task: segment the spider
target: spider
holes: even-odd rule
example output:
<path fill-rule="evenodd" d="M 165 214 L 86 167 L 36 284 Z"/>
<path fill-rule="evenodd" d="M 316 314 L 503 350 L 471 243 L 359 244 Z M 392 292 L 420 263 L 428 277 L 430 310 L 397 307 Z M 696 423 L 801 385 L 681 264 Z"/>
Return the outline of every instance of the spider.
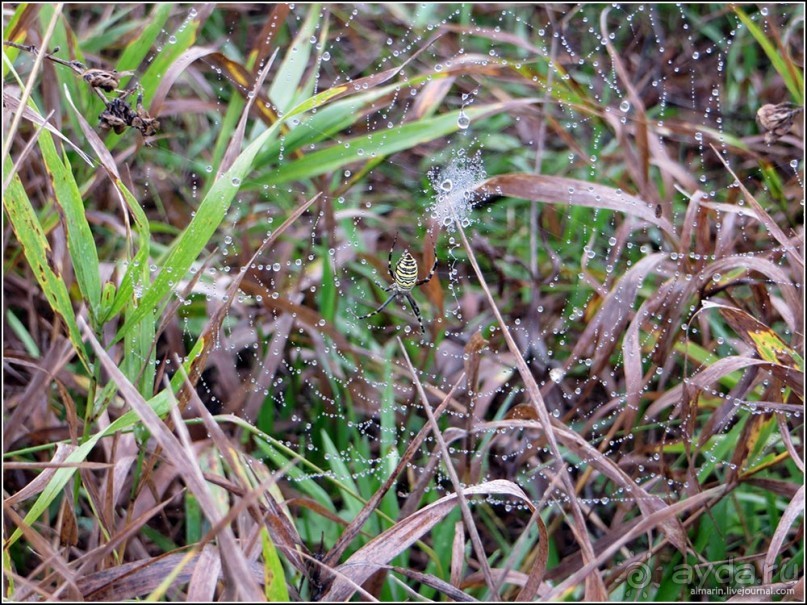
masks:
<path fill-rule="evenodd" d="M 359 320 L 368 318 L 380 312 L 395 299 L 402 296 L 406 298 L 418 320 L 420 326 L 421 334 L 426 334 L 419 308 L 411 294 L 411 290 L 415 287 L 426 283 L 431 280 L 435 272 L 437 265 L 436 248 L 434 265 L 425 279 L 417 280 L 418 268 L 415 258 L 406 249 L 394 268 L 392 264 L 392 257 L 397 239 L 397 232 L 388 257 L 388 271 L 393 281 L 390 285 L 384 288 L 384 292 L 391 292 L 389 298 L 375 310 L 370 313 L 357 318 Z"/>

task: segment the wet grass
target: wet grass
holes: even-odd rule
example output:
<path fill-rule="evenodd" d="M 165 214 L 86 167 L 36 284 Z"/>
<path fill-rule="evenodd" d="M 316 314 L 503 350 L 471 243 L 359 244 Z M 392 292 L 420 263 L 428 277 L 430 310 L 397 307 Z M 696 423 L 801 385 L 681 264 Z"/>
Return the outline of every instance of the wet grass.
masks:
<path fill-rule="evenodd" d="M 4 106 L 13 117 L 4 129 L 4 596 L 11 599 L 338 600 L 361 594 L 382 600 L 449 599 L 723 600 L 750 582 L 766 591 L 797 589 L 803 573 L 803 127 L 803 13 L 800 7 L 710 6 L 503 8 L 492 5 L 163 6 L 10 5 L 4 15 L 4 39 L 33 49 L 3 46 Z M 388 297 L 390 248 L 394 264 L 408 248 L 424 277 L 436 251 L 436 277 L 412 292 L 425 318 L 424 336 L 408 303 L 358 321 Z M 94 90 L 82 72 L 36 51 L 124 75 L 118 85 L 133 94 Z M 758 108 L 784 103 L 768 134 L 754 121 Z"/>

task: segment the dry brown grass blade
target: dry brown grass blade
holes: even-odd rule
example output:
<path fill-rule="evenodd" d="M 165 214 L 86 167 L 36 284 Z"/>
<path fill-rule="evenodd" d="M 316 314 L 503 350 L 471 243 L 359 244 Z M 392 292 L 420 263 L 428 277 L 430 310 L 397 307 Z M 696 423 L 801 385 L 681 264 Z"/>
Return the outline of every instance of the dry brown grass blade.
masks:
<path fill-rule="evenodd" d="M 751 477 L 746 479 L 741 479 L 742 483 L 750 484 L 782 497 L 789 501 L 796 497 L 798 491 L 802 486 L 792 482 L 768 478 Z"/>
<path fill-rule="evenodd" d="M 53 377 L 57 376 L 74 355 L 74 349 L 69 339 L 61 337 L 55 337 L 45 355 L 35 364 L 30 364 L 37 372 L 41 372 L 46 375 L 31 381 L 18 398 L 9 398 L 4 401 L 4 409 L 7 414 L 3 420 L 3 431 L 2 446 L 5 453 L 17 440 L 30 430 L 25 423 L 32 415 L 36 415 L 36 410 L 47 405 L 47 390 L 53 382 Z M 72 411 L 68 409 L 68 418 L 71 422 L 70 427 L 75 426 Z M 13 405 L 15 410 L 8 414 Z"/>
<path fill-rule="evenodd" d="M 498 585 L 503 585 L 507 584 L 523 588 L 527 580 L 527 575 L 519 571 L 495 568 L 491 571 Z M 466 577 L 460 588 L 467 589 L 475 589 L 484 585 L 484 578 L 480 572 L 475 572 Z"/>
<path fill-rule="evenodd" d="M 266 93 L 253 86 L 255 78 L 244 66 L 219 52 L 215 52 L 207 57 L 206 62 L 218 66 L 236 84 L 235 89 L 246 101 L 255 101 L 253 106 L 264 122 L 268 126 L 275 123 L 278 118 Z"/>
<path fill-rule="evenodd" d="M 247 101 L 243 109 L 242 114 L 236 129 L 232 136 L 224 154 L 218 170 L 218 177 L 228 171 L 240 153 L 245 133 L 250 110 L 254 104 L 269 72 L 280 49 L 276 49 L 272 56 L 263 67 L 255 80 L 254 84 L 250 89 L 252 94 L 247 96 Z"/>
<path fill-rule="evenodd" d="M 678 251 L 682 254 L 686 254 L 691 251 L 692 241 L 692 235 L 699 223 L 697 219 L 702 210 L 701 202 L 705 199 L 706 194 L 699 190 L 695 190 L 689 197 L 682 226 Z M 706 223 L 708 227 L 708 222 L 702 221 Z M 701 216 L 702 220 L 705 217 Z"/>
<path fill-rule="evenodd" d="M 52 109 L 37 128 L 33 135 L 26 144 L 22 151 L 3 181 L 2 187 L 2 191 L 6 191 L 14 176 L 14 175 L 18 173 L 20 167 L 25 161 L 28 155 L 34 147 L 40 135 L 43 128 L 48 125 L 47 122 L 54 115 L 54 111 Z"/>
<path fill-rule="evenodd" d="M 67 597 L 71 599 L 79 599 L 81 594 L 77 585 L 77 574 L 68 564 L 67 559 L 51 545 L 49 541 L 31 527 L 25 523 L 24 519 L 10 506 L 4 502 L 3 510 L 4 516 L 19 528 L 28 541 L 28 545 L 37 555 L 41 562 L 37 569 L 32 571 L 30 578 L 40 577 L 39 571 L 52 567 L 54 571 L 64 582 L 63 587 L 54 593 L 57 598 L 59 593 L 66 589 Z M 28 595 L 20 590 L 11 598 L 16 601 L 28 599 Z M 42 582 L 41 589 L 46 592 L 51 585 L 47 576 Z"/>
<path fill-rule="evenodd" d="M 432 575 L 405 568 L 394 566 L 383 566 L 383 568 L 393 571 L 440 592 L 453 601 L 460 602 L 476 602 L 476 600 L 458 588 Z M 417 592 L 412 595 L 418 599 L 423 598 Z"/>
<path fill-rule="evenodd" d="M 179 77 L 186 72 L 189 66 L 196 61 L 217 52 L 215 48 L 207 47 L 191 47 L 169 66 L 161 78 L 160 83 L 154 92 L 151 103 L 148 109 L 149 115 L 158 116 L 161 114 L 166 97 L 169 91 Z"/>
<path fill-rule="evenodd" d="M 387 493 L 399 476 L 411 461 L 430 430 L 426 424 L 410 442 L 395 468 L 385 482 L 373 495 L 345 529 L 336 543 L 322 559 L 325 565 L 334 566 L 364 525 L 371 514 L 379 505 L 383 497 Z M 462 375 L 443 400 L 437 407 L 434 412 L 435 417 L 439 417 L 446 408 L 454 393 L 463 380 Z"/>
<path fill-rule="evenodd" d="M 193 568 L 193 572 L 190 578 L 187 593 L 187 601 L 190 603 L 195 602 L 202 603 L 207 602 L 212 603 L 215 598 L 215 590 L 221 571 L 221 560 L 220 553 L 211 548 L 204 548 L 200 554 L 198 560 Z"/>
<path fill-rule="evenodd" d="M 78 446 L 61 443 L 57 443 L 55 452 L 47 468 L 24 487 L 4 500 L 3 503 L 4 507 L 13 506 L 40 493 L 44 489 L 63 462 Z M 4 462 L 3 469 L 10 468 L 8 464 Z"/>
<path fill-rule="evenodd" d="M 611 9 L 607 7 L 600 13 L 600 28 L 603 41 L 610 57 L 613 68 L 626 88 L 631 105 L 636 114 L 633 123 L 635 130 L 634 134 L 639 156 L 637 162 L 626 161 L 625 168 L 632 173 L 643 196 L 657 201 L 654 189 L 649 186 L 649 159 L 648 126 L 646 111 L 643 103 L 636 91 L 620 55 L 610 41 L 607 25 L 607 16 Z M 605 117 L 616 129 L 622 144 L 621 150 L 626 153 L 630 148 L 629 141 L 625 129 L 619 120 L 612 113 L 606 113 Z"/>
<path fill-rule="evenodd" d="M 481 353 L 490 343 L 482 337 L 481 329 L 473 334 L 464 348 L 464 364 L 466 379 L 466 396 L 468 400 L 465 443 L 463 447 L 466 453 L 464 461 L 463 480 L 467 483 L 473 483 L 479 480 L 473 468 L 474 452 L 476 448 L 475 439 L 473 428 L 484 415 L 485 410 L 477 410 L 476 406 L 479 390 L 479 370 L 481 359 Z"/>
<path fill-rule="evenodd" d="M 465 534 L 463 522 L 459 521 L 454 524 L 454 538 L 452 544 L 452 548 L 450 574 L 450 582 L 452 586 L 459 587 L 461 583 L 463 576 L 465 561 Z"/>
<path fill-rule="evenodd" d="M 546 526 L 540 516 L 539 511 L 533 514 L 539 530 L 539 537 L 537 547 L 537 551 L 526 560 L 532 561 L 531 568 L 525 584 L 517 596 L 516 601 L 522 602 L 535 600 L 546 572 L 549 550 L 549 538 Z"/>
<path fill-rule="evenodd" d="M 398 342 L 407 364 L 421 401 L 422 407 L 426 413 L 432 434 L 439 448 L 444 467 L 450 479 L 452 485 L 458 497 L 458 501 L 464 522 L 470 537 L 473 548 L 484 575 L 491 599 L 499 602 L 500 596 L 495 589 L 495 585 L 486 553 L 467 501 L 462 491 L 463 485 L 458 476 L 446 443 L 419 378 L 400 337 L 397 338 Z M 534 506 L 529 501 L 528 506 L 534 510 Z"/>
<path fill-rule="evenodd" d="M 458 495 L 453 493 L 446 496 L 416 512 L 376 537 L 361 548 L 344 563 L 337 568 L 339 572 L 357 584 L 363 583 L 373 572 L 410 546 L 428 532 L 458 505 Z M 463 489 L 463 496 L 498 494 L 503 494 L 522 500 L 531 506 L 529 498 L 516 484 L 505 480 L 496 480 Z M 348 599 L 356 589 L 343 578 L 338 575 L 328 592 L 322 599 L 332 601 L 340 601 Z"/>
<path fill-rule="evenodd" d="M 48 121 L 53 112 L 44 118 L 29 107 L 26 106 L 23 110 L 23 117 L 32 123 L 45 128 L 52 134 L 70 146 L 88 165 L 93 166 L 94 162 L 87 154 L 67 137 L 59 130 L 51 124 Z M 18 111 L 20 99 L 16 98 L 3 90 L 3 105 L 4 109 L 14 112 Z"/>
<path fill-rule="evenodd" d="M 19 107 L 27 107 L 28 101 L 45 57 L 45 53 L 36 53 L 35 61 L 19 102 Z M 9 154 L 12 141 L 14 141 L 22 116 L 21 112 L 16 112 L 7 131 L 3 133 L 5 137 L 2 143 L 2 153 L 0 153 L 0 158 L 4 161 Z M 47 28 L 42 40 L 43 49 L 47 47 L 60 19 L 64 3 L 58 3 L 54 10 Z"/>
<path fill-rule="evenodd" d="M 413 111 L 413 120 L 417 120 L 439 108 L 446 96 L 454 85 L 455 80 L 454 76 L 430 81 L 422 88 L 417 97 Z"/>
<path fill-rule="evenodd" d="M 102 365 L 126 401 L 136 412 L 157 442 L 164 450 L 168 459 L 178 468 L 184 481 L 197 498 L 205 515 L 213 525 L 220 521 L 221 517 L 216 507 L 197 461 L 189 447 L 189 442 L 182 443 L 170 432 L 165 424 L 143 398 L 134 386 L 128 380 L 97 340 L 83 318 L 79 317 L 77 322 L 89 341 Z M 234 588 L 246 599 L 257 601 L 263 600 L 262 593 L 250 577 L 247 562 L 230 528 L 224 526 L 219 534 L 220 545 L 229 553 L 223 566 Z M 181 419 L 176 429 L 182 437 L 185 429 Z"/>
<path fill-rule="evenodd" d="M 642 519 L 601 552 L 593 561 L 587 563 L 552 589 L 544 598 L 548 601 L 560 598 L 565 592 L 577 584 L 600 565 L 615 555 L 620 548 L 662 523 L 663 521 L 684 513 L 696 508 L 708 506 L 710 500 L 718 501 L 729 491 L 730 487 L 725 485 L 720 485 L 700 493 L 687 499 L 673 504 Z"/>
<path fill-rule="evenodd" d="M 771 301 L 792 331 L 797 334 L 801 333 L 804 320 L 804 306 L 803 297 L 793 279 L 778 266 L 768 259 L 749 256 L 732 256 L 711 263 L 703 268 L 688 284 L 689 290 L 687 296 L 704 290 L 705 286 L 713 280 L 713 276 L 729 273 L 739 268 L 748 271 L 755 271 L 763 275 L 780 289 L 785 305 L 777 305 L 777 298 L 772 297 Z"/>
<path fill-rule="evenodd" d="M 520 375 L 526 387 L 530 401 L 534 406 L 545 432 L 552 456 L 554 457 L 557 474 L 569 499 L 569 503 L 572 510 L 575 525 L 579 533 L 575 533 L 585 562 L 594 560 L 594 553 L 590 538 L 582 531 L 587 527 L 576 497 L 575 491 L 565 467 L 562 462 L 563 458 L 558 447 L 556 437 L 552 429 L 551 417 L 539 388 L 532 374 L 514 340 L 507 325 L 504 320 L 488 287 L 478 263 L 474 252 L 467 238 L 461 223 L 455 213 L 453 219 L 475 273 L 492 309 L 510 351 L 514 357 Z M 588 575 L 585 580 L 587 598 L 607 598 L 607 592 L 600 574 L 595 572 Z"/>
<path fill-rule="evenodd" d="M 592 360 L 591 375 L 597 375 L 608 362 L 610 355 L 617 346 L 619 335 L 623 333 L 631 317 L 633 305 L 641 285 L 648 276 L 668 257 L 665 253 L 654 253 L 643 258 L 627 271 L 611 289 L 595 315 L 588 323 L 569 357 L 569 362 L 591 356 Z M 637 404 L 642 385 L 641 366 L 641 355 L 634 359 L 626 357 L 625 366 L 628 400 L 633 405 Z M 634 343 L 630 340 L 625 342 L 629 353 L 641 353 L 633 350 L 634 346 L 638 347 L 638 340 Z M 630 367 L 631 362 L 639 367 Z"/>
<path fill-rule="evenodd" d="M 775 565 L 776 559 L 783 544 L 792 525 L 799 517 L 804 515 L 805 507 L 805 487 L 802 485 L 783 513 L 772 538 L 765 559 L 763 570 L 763 582 L 767 584 L 771 583 L 773 571 L 781 567 Z"/>
<path fill-rule="evenodd" d="M 191 579 L 194 570 L 200 559 L 200 553 L 172 553 L 141 561 L 126 563 L 85 576 L 77 581 L 87 601 L 120 601 L 141 597 L 155 590 L 168 575 L 189 556 L 190 560 L 177 575 L 174 581 L 175 585 L 183 585 Z M 263 568 L 257 563 L 250 563 L 250 575 L 256 583 L 263 580 Z M 221 555 L 216 547 L 209 545 L 202 549 L 218 559 Z M 220 574 L 212 579 L 219 580 Z"/>
<path fill-rule="evenodd" d="M 256 74 L 269 56 L 272 48 L 274 44 L 274 40 L 289 15 L 291 8 L 289 4 L 283 3 L 274 6 L 261 31 L 256 38 L 256 45 L 253 49 L 252 54 L 255 59 L 253 70 L 253 74 Z"/>
<path fill-rule="evenodd" d="M 681 294 L 678 280 L 674 278 L 655 290 L 654 294 L 641 304 L 625 333 L 622 346 L 626 392 L 628 407 L 635 412 L 639 409 L 641 394 L 645 392 L 645 386 L 652 379 L 652 375 L 642 376 L 642 350 L 640 342 L 640 330 L 646 321 L 658 317 L 658 312 L 677 319 L 680 313 L 680 307 L 685 301 Z M 659 341 L 663 336 L 663 331 L 670 332 L 662 327 L 656 329 L 660 332 Z M 634 301 L 630 299 L 624 303 L 630 308 Z M 631 422 L 627 422 L 621 426 L 632 426 Z M 680 323 L 673 320 L 671 324 L 676 326 Z M 654 370 L 650 367 L 648 374 Z M 664 346 L 659 349 L 668 350 Z M 656 330 L 650 329 L 651 333 Z"/>
<path fill-rule="evenodd" d="M 789 431 L 787 426 L 787 422 L 784 414 L 778 412 L 776 416 L 778 427 L 780 431 L 780 435 L 791 458 L 802 473 L 806 472 L 805 471 L 804 461 L 794 445 Z"/>
<path fill-rule="evenodd" d="M 764 360 L 741 356 L 730 356 L 718 360 L 691 377 L 687 384 L 686 389 L 692 393 L 696 390 L 704 390 L 710 385 L 726 375 L 749 366 L 758 366 L 774 375 L 774 370 L 779 371 L 784 367 Z M 795 385 L 794 390 L 803 400 L 803 382 L 798 382 L 799 374 L 794 375 Z"/>
<path fill-rule="evenodd" d="M 656 216 L 655 205 L 617 189 L 594 183 L 563 177 L 517 173 L 511 173 L 490 178 L 479 185 L 477 191 L 489 195 L 501 195 L 554 204 L 579 206 L 611 210 L 633 216 L 657 227 L 665 232 L 673 243 L 677 246 L 677 236 L 671 223 L 665 218 Z"/>
<path fill-rule="evenodd" d="M 774 219 L 770 216 L 737 176 L 719 151 L 712 144 L 710 146 L 726 169 L 730 173 L 741 190 L 746 200 L 754 210 L 757 216 L 762 222 L 771 234 L 787 252 L 787 258 L 796 275 L 800 275 L 804 273 L 804 259 L 801 253 L 791 242 L 790 238 L 783 232 Z M 803 232 L 799 237 L 803 248 Z"/>

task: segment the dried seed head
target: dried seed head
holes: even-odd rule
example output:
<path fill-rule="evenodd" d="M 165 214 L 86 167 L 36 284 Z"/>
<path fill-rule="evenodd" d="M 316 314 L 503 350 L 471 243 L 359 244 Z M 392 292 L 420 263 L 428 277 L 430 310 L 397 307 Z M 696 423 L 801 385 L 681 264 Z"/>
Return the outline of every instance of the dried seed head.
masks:
<path fill-rule="evenodd" d="M 765 142 L 769 145 L 788 133 L 792 128 L 795 116 L 802 111 L 802 107 L 789 103 L 782 103 L 777 105 L 767 104 L 761 107 L 758 111 L 756 117 L 757 121 L 762 128 L 767 131 L 765 135 Z"/>

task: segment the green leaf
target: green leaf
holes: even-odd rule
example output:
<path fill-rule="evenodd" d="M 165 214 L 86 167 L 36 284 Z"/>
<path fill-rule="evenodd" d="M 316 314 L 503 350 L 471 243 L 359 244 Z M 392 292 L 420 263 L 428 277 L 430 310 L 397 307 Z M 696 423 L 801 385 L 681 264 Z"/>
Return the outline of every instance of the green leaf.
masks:
<path fill-rule="evenodd" d="M 58 154 L 51 135 L 46 129 L 42 129 L 38 141 L 57 202 L 62 210 L 66 229 L 68 249 L 78 285 L 84 299 L 90 308 L 94 328 L 98 327 L 98 318 L 101 300 L 101 287 L 98 254 L 90 227 L 86 218 L 85 209 L 72 169 L 65 155 L 63 163 Z"/>
<path fill-rule="evenodd" d="M 261 526 L 261 532 L 262 550 L 264 562 L 265 586 L 265 595 L 268 602 L 289 602 L 289 594 L 286 584 L 284 570 L 276 549 L 272 541 L 266 526 Z"/>
<path fill-rule="evenodd" d="M 155 41 L 160 34 L 174 6 L 172 3 L 159 3 L 151 5 L 153 9 L 150 17 L 151 21 L 125 49 L 121 55 L 116 66 L 116 71 L 136 70 L 145 57 L 150 53 Z"/>
<path fill-rule="evenodd" d="M 796 103 L 803 106 L 804 100 L 804 82 L 802 72 L 790 62 L 786 61 L 775 45 L 769 40 L 769 36 L 737 5 L 731 5 L 734 11 L 761 47 L 776 71 L 782 78 Z"/>
<path fill-rule="evenodd" d="M 67 327 L 70 339 L 83 364 L 89 370 L 90 365 L 86 350 L 77 325 L 75 315 L 66 285 L 57 269 L 51 265 L 49 257 L 51 250 L 43 228 L 25 192 L 18 174 L 15 173 L 3 198 L 4 206 L 15 234 L 22 247 L 26 258 L 39 285 L 54 312 L 61 316 Z M 4 178 L 11 170 L 11 160 L 7 157 L 4 163 Z"/>
<path fill-rule="evenodd" d="M 303 180 L 334 171 L 354 162 L 365 161 L 377 155 L 387 156 L 434 140 L 458 130 L 458 118 L 463 111 L 470 118 L 476 117 L 492 110 L 494 105 L 486 105 L 457 111 L 424 120 L 404 124 L 394 128 L 382 130 L 345 140 L 340 144 L 335 144 L 325 149 L 309 153 L 299 160 L 287 161 L 254 182 L 259 185 L 272 185 L 294 180 Z"/>
<path fill-rule="evenodd" d="M 303 76 L 308 65 L 308 61 L 311 54 L 312 46 L 310 39 L 317 28 L 320 11 L 317 4 L 310 6 L 306 19 L 293 41 L 290 45 L 270 88 L 268 95 L 271 101 L 277 106 L 279 113 L 283 114 L 293 103 Z"/>

